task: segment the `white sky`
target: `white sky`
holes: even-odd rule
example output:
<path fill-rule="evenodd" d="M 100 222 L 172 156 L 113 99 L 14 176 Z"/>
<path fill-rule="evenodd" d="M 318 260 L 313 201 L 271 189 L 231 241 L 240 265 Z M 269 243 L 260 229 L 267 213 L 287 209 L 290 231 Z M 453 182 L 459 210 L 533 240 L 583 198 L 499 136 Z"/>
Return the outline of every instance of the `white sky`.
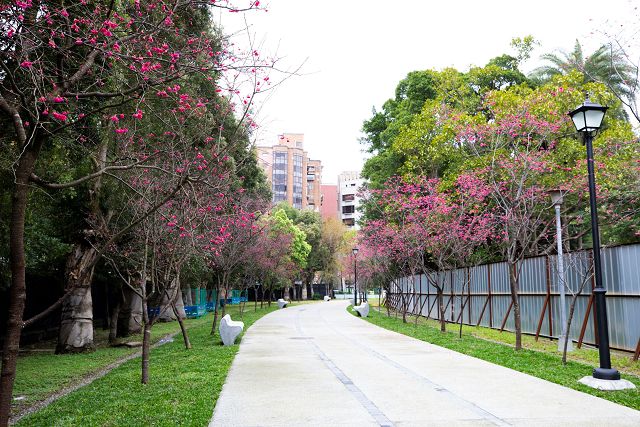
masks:
<path fill-rule="evenodd" d="M 320 159 L 324 165 L 323 183 L 336 183 L 339 172 L 361 169 L 365 156 L 359 140 L 363 121 L 371 117 L 373 106 L 379 110 L 386 100 L 393 97 L 397 83 L 413 70 L 441 69 L 450 65 L 464 72 L 472 65 L 484 66 L 492 57 L 512 52 L 509 45 L 512 38 L 532 35 L 541 43 L 524 68 L 528 71 L 538 65 L 537 60 L 540 54 L 560 49 L 570 51 L 578 37 L 587 55 L 597 47 L 602 38 L 598 30 L 618 31 L 620 20 L 627 18 L 637 5 L 631 0 L 530 0 L 525 2 L 516 0 L 435 0 L 368 0 L 273 0 L 260 2 L 268 11 L 249 12 L 244 18 L 251 26 L 250 33 L 261 46 L 260 53 L 275 54 L 283 58 L 279 66 L 292 70 L 304 63 L 300 75 L 289 78 L 263 99 L 257 119 L 261 127 L 256 136 L 257 145 L 271 145 L 280 133 L 305 133 L 305 150 L 314 159 Z M 222 13 L 219 19 L 227 32 L 243 26 L 239 14 Z M 246 35 L 237 39 L 238 45 L 246 42 Z"/>

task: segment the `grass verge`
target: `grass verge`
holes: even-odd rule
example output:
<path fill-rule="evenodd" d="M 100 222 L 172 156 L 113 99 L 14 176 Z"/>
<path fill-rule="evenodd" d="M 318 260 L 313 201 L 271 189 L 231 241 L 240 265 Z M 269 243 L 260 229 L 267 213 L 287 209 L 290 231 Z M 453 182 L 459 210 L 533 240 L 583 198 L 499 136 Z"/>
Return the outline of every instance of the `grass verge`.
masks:
<path fill-rule="evenodd" d="M 202 318 L 188 321 L 190 339 L 193 349 L 185 350 L 180 333 L 171 342 L 152 350 L 150 362 L 150 381 L 146 386 L 140 383 L 140 359 L 136 358 L 127 362 L 90 384 L 57 400 L 45 408 L 20 420 L 17 426 L 58 426 L 97 425 L 101 426 L 130 425 L 152 425 L 156 426 L 173 425 L 198 426 L 207 425 L 233 359 L 238 350 L 238 345 L 223 347 L 218 334 L 210 336 L 212 313 Z M 58 356 L 50 355 L 26 356 L 19 361 L 15 396 L 28 392 L 34 397 L 37 393 L 48 394 L 78 380 L 89 372 L 95 371 L 130 353 L 131 350 L 100 348 L 94 353 Z M 245 330 L 259 318 L 276 309 L 277 305 L 273 304 L 269 307 L 255 312 L 251 306 L 246 307 L 241 320 L 245 323 Z M 179 329 L 177 322 L 160 324 L 153 327 L 155 340 Z M 239 320 L 238 307 L 230 306 L 228 310 L 234 320 Z"/>
<path fill-rule="evenodd" d="M 388 317 L 385 312 L 380 312 L 372 309 L 368 317 L 363 319 L 378 326 L 436 345 L 503 366 L 583 392 L 609 400 L 640 411 L 640 377 L 623 373 L 622 377 L 637 385 L 635 389 L 611 392 L 602 391 L 590 388 L 578 382 L 580 378 L 590 375 L 594 365 L 571 360 L 563 367 L 560 354 L 545 351 L 545 347 L 533 349 L 526 348 L 518 352 L 508 344 L 480 338 L 470 333 L 469 329 L 479 330 L 488 328 L 479 328 L 471 327 L 463 328 L 462 338 L 458 338 L 458 328 L 454 325 L 447 325 L 449 332 L 441 333 L 432 322 L 420 318 L 416 326 L 413 317 L 409 323 L 403 323 L 401 318 Z M 350 307 L 349 312 L 355 315 Z"/>

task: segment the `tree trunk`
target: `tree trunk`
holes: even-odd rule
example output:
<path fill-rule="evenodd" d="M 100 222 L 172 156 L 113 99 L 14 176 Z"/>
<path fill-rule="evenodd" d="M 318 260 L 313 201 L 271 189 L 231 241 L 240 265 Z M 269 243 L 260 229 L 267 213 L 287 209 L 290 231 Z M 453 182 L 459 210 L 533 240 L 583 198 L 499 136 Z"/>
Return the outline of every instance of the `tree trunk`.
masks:
<path fill-rule="evenodd" d="M 185 294 L 186 298 L 184 298 L 184 304 L 186 304 L 188 306 L 194 305 L 193 302 L 191 289 L 186 289 Z"/>
<path fill-rule="evenodd" d="M 63 302 L 61 321 L 56 352 L 58 354 L 92 351 L 95 349 L 93 341 L 93 311 L 91 287 L 95 263 L 99 257 L 98 250 L 85 241 L 76 245 L 67 260 L 66 271 L 66 287 L 74 290 Z"/>
<path fill-rule="evenodd" d="M 567 355 L 568 343 L 570 339 L 570 329 L 575 310 L 575 306 L 579 293 L 575 294 L 570 303 L 569 312 L 567 318 L 567 325 L 566 327 L 567 335 L 564 343 L 562 357 L 562 361 L 563 365 L 566 365 L 567 359 Z"/>
<path fill-rule="evenodd" d="M 171 306 L 174 313 L 174 314 L 178 320 L 181 330 L 181 332 L 183 336 L 184 344 L 186 349 L 191 349 L 192 347 L 190 343 L 190 342 L 187 331 L 184 324 L 183 319 L 178 312 L 177 308 L 175 303 L 172 302 Z"/>
<path fill-rule="evenodd" d="M 510 274 L 509 273 L 511 295 L 513 306 L 514 319 L 515 337 L 515 350 L 521 350 L 522 346 L 521 313 L 519 302 L 519 288 L 517 267 L 516 262 L 509 262 L 509 266 Z"/>
<path fill-rule="evenodd" d="M 264 304 L 265 298 L 265 290 L 263 286 L 261 286 L 261 297 L 260 308 L 262 309 Z"/>
<path fill-rule="evenodd" d="M 440 328 L 441 332 L 446 332 L 446 325 L 444 300 L 443 289 L 441 288 L 437 288 L 437 295 L 439 311 Z"/>
<path fill-rule="evenodd" d="M 216 298 L 219 300 L 214 302 L 214 316 L 211 330 L 210 335 L 215 335 L 216 331 L 216 326 L 218 318 L 218 311 L 220 296 L 220 287 L 219 284 L 216 288 Z"/>
<path fill-rule="evenodd" d="M 150 352 L 151 330 L 152 326 L 150 322 L 146 322 L 144 325 L 143 332 L 142 358 L 142 376 L 141 380 L 142 384 L 148 384 L 149 378 L 149 368 Z"/>
<path fill-rule="evenodd" d="M 41 138 L 36 137 L 31 145 L 28 144 L 19 160 L 15 173 L 15 185 L 12 196 L 12 209 L 10 221 L 10 234 L 9 238 L 10 252 L 11 284 L 9 291 L 9 300 L 7 322 L 2 355 L 2 368 L 0 378 L 0 426 L 6 426 L 9 420 L 19 347 L 26 296 L 25 259 L 24 234 L 27 203 L 29 191 L 29 177 L 33 171 L 40 148 L 43 142 Z"/>
<path fill-rule="evenodd" d="M 111 344 L 116 342 L 118 327 L 118 321 L 121 304 L 119 300 L 114 307 L 113 306 L 109 315 L 110 319 L 109 330 L 109 343 Z"/>
<path fill-rule="evenodd" d="M 143 325 L 143 309 L 142 298 L 128 286 L 123 286 L 123 300 L 118 318 L 118 322 L 117 337 L 126 337 L 133 334 L 141 333 Z"/>
<path fill-rule="evenodd" d="M 186 314 L 184 310 L 184 304 L 182 298 L 182 294 L 180 286 L 180 280 L 177 275 L 171 282 L 166 291 L 162 293 L 159 316 L 157 320 L 161 322 L 170 322 L 175 320 L 179 317 L 185 318 Z M 176 313 L 173 312 L 171 305 L 175 302 L 176 308 Z"/>

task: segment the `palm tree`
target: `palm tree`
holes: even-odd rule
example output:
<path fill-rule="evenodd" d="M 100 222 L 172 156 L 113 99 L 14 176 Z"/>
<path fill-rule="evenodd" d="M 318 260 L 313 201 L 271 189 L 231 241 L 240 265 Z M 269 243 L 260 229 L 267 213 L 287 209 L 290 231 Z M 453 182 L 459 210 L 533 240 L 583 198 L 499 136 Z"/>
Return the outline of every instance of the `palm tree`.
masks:
<path fill-rule="evenodd" d="M 627 104 L 635 102 L 635 94 L 638 83 L 638 68 L 626 59 L 623 52 L 616 49 L 611 45 L 603 45 L 589 56 L 585 57 L 578 39 L 572 52 L 547 53 L 541 56 L 542 59 L 551 63 L 534 69 L 530 76 L 533 81 L 546 82 L 555 75 L 568 73 L 574 70 L 581 72 L 584 77 L 584 83 L 591 82 L 599 82 L 604 84 L 623 102 Z"/>

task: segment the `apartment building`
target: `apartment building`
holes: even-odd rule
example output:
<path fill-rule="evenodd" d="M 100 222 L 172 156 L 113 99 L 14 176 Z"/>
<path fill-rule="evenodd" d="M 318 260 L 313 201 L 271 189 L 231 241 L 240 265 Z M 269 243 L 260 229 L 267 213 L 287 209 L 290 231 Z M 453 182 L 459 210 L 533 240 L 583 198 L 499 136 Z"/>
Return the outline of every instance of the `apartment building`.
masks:
<path fill-rule="evenodd" d="M 276 143 L 272 146 L 257 146 L 259 164 L 263 168 L 272 187 L 273 199 L 274 204 L 285 201 L 297 209 L 309 209 L 319 212 L 322 202 L 321 196 L 322 166 L 320 161 L 309 159 L 308 154 L 304 149 L 304 134 L 298 133 L 286 133 L 278 136 Z"/>
<path fill-rule="evenodd" d="M 350 171 L 341 173 L 338 177 L 338 209 L 339 217 L 346 227 L 358 229 L 357 223 L 361 215 L 358 211 L 360 200 L 358 193 L 362 187 L 363 181 L 360 177 L 359 172 Z"/>
<path fill-rule="evenodd" d="M 338 188 L 336 184 L 321 184 L 321 196 L 322 204 L 320 212 L 323 219 L 333 218 L 337 219 L 339 218 L 338 211 L 338 196 L 337 194 Z"/>

